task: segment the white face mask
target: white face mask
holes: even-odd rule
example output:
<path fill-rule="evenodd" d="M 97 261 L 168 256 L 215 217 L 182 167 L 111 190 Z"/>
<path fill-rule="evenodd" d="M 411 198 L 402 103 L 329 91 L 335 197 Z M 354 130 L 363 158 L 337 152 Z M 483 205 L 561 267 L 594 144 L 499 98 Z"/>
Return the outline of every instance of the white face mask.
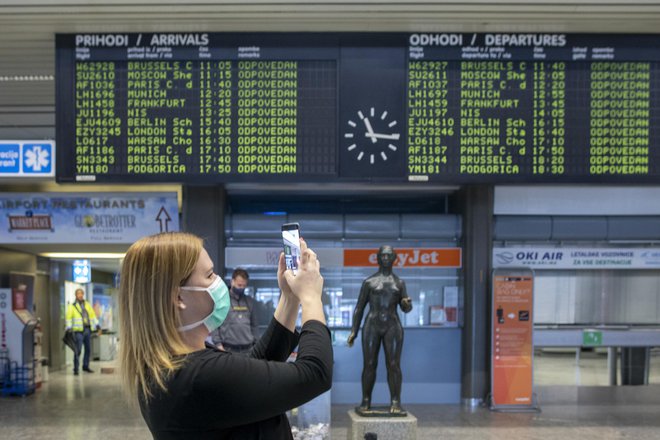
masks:
<path fill-rule="evenodd" d="M 177 330 L 181 332 L 190 330 L 198 326 L 203 323 L 207 328 L 209 333 L 221 326 L 227 315 L 231 305 L 229 292 L 221 277 L 216 275 L 216 277 L 210 286 L 206 287 L 193 287 L 183 286 L 179 288 L 183 290 L 203 292 L 207 292 L 213 300 L 214 304 L 214 308 L 208 316 L 198 321 L 179 327 Z"/>

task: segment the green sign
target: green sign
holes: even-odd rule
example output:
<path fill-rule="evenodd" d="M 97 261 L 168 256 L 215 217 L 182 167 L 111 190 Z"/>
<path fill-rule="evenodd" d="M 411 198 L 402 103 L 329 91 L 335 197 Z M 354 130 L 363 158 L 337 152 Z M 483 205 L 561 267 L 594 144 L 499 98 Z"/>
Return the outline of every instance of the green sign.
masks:
<path fill-rule="evenodd" d="M 582 346 L 602 346 L 602 332 L 600 331 L 585 330 L 583 333 L 583 341 Z"/>

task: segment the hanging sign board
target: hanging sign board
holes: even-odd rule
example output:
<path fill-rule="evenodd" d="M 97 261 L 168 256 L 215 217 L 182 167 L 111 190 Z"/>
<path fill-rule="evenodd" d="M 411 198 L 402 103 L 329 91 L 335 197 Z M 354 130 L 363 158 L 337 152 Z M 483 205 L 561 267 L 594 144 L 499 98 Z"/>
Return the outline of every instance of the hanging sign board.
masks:
<path fill-rule="evenodd" d="M 505 248 L 493 248 L 493 264 L 496 268 L 519 267 L 527 267 L 535 269 L 655 269 L 660 268 L 660 248 L 563 248 L 541 247 L 507 247 Z"/>
<path fill-rule="evenodd" d="M 394 262 L 393 267 L 398 268 L 418 268 L 422 267 L 435 268 L 461 268 L 461 248 L 394 248 L 398 258 Z M 378 249 L 344 249 L 344 267 L 377 267 L 378 263 L 377 259 Z"/>
<path fill-rule="evenodd" d="M 54 141 L 10 141 L 0 140 L 0 180 L 4 177 L 17 178 L 34 178 L 55 177 L 55 168 L 54 164 L 55 156 L 55 145 Z"/>
<path fill-rule="evenodd" d="M 0 243 L 28 243 L 32 244 L 51 243 L 132 243 L 146 235 L 179 230 L 177 193 L 127 193 L 0 193 Z"/>
<path fill-rule="evenodd" d="M 530 409 L 534 407 L 533 397 L 533 274 L 529 269 L 520 270 L 495 270 L 493 277 L 491 351 L 491 392 L 493 409 Z"/>
<path fill-rule="evenodd" d="M 279 257 L 283 251 L 283 247 L 225 247 L 225 263 L 227 267 L 232 268 L 240 267 L 245 268 L 268 267 L 276 267 L 278 263 Z M 342 250 L 338 248 L 315 248 L 314 250 L 322 263 L 324 268 L 333 267 L 341 267 L 343 263 L 342 258 Z M 279 231 L 274 231 L 274 236 L 276 232 L 279 237 Z"/>
<path fill-rule="evenodd" d="M 394 248 L 398 256 L 394 263 L 394 268 L 461 268 L 462 254 L 461 248 Z M 377 267 L 377 248 L 369 249 L 314 248 L 324 267 Z M 279 247 L 272 248 L 260 247 L 226 247 L 225 256 L 227 267 L 237 267 L 276 266 L 279 256 L 283 249 Z"/>
<path fill-rule="evenodd" d="M 74 260 L 72 265 L 73 277 L 73 282 L 78 283 L 87 283 L 91 282 L 91 265 L 90 260 L 85 259 L 81 260 Z"/>
<path fill-rule="evenodd" d="M 566 33 L 284 32 L 182 33 L 142 32 L 57 34 L 55 68 L 56 130 L 58 146 L 57 178 L 58 182 L 178 182 L 214 184 L 225 182 L 388 182 L 407 185 L 522 183 L 660 183 L 660 132 L 656 130 L 660 71 L 660 37 L 654 34 Z"/>

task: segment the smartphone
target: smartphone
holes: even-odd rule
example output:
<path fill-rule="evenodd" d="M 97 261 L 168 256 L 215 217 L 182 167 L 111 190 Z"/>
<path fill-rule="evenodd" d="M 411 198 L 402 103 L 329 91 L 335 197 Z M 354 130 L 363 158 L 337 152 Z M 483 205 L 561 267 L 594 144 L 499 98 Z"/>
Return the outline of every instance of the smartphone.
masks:
<path fill-rule="evenodd" d="M 286 223 L 281 226 L 282 234 L 286 267 L 292 271 L 295 276 L 297 273 L 301 254 L 300 237 L 299 233 L 300 227 L 298 223 Z"/>

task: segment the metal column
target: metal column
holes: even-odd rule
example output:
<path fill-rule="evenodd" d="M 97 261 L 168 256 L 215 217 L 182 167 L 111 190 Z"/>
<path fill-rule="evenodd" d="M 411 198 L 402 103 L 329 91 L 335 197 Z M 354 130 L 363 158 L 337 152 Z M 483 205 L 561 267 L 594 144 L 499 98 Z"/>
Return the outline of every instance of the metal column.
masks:
<path fill-rule="evenodd" d="M 182 230 L 193 233 L 204 239 L 204 246 L 214 264 L 216 273 L 224 277 L 225 273 L 225 218 L 227 197 L 224 186 L 193 186 L 185 185 L 182 190 Z"/>
<path fill-rule="evenodd" d="M 489 346 L 488 331 L 490 323 L 488 310 L 489 306 L 492 241 L 492 232 L 494 201 L 494 193 L 493 186 L 467 186 L 459 192 L 463 223 L 464 277 L 465 281 L 464 296 L 464 332 L 462 342 L 462 385 L 461 398 L 464 405 L 474 406 L 480 404 L 486 396 L 489 389 Z"/>

